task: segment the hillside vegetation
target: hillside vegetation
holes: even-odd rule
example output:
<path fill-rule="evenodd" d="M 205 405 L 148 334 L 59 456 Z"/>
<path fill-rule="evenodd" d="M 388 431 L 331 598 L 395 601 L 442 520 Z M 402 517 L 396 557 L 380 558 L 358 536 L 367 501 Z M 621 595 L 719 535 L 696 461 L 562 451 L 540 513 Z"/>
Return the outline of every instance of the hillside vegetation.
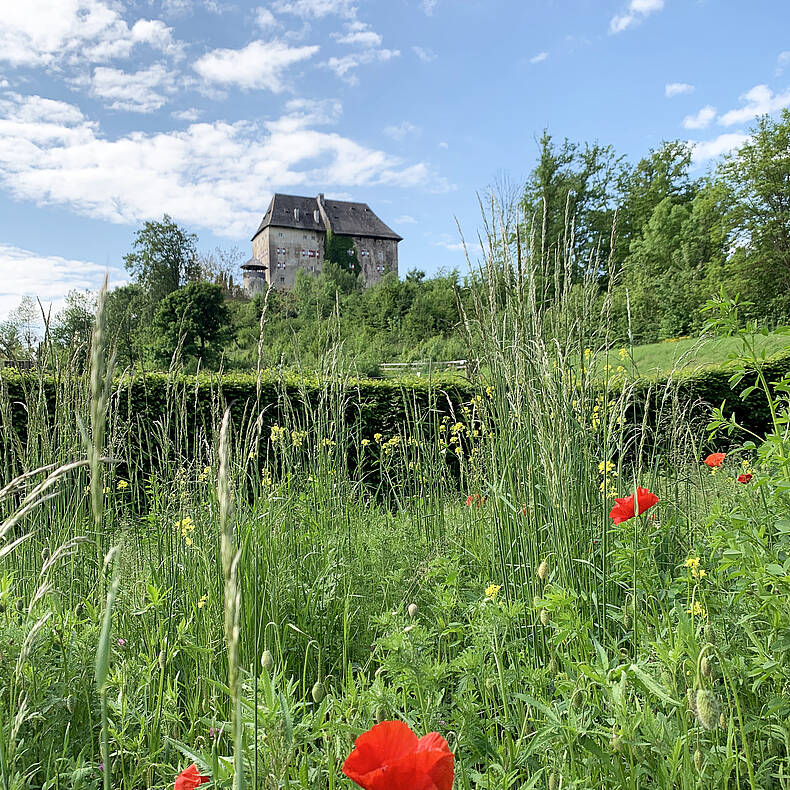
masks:
<path fill-rule="evenodd" d="M 787 207 L 790 178 L 790 109 L 777 120 L 759 119 L 747 143 L 702 177 L 694 177 L 690 146 L 680 141 L 664 142 L 633 165 L 605 144 L 556 142 L 547 131 L 539 141 L 538 158 L 524 187 L 498 186 L 489 222 L 522 257 L 515 269 L 534 268 L 535 303 L 547 309 L 563 289 L 592 281 L 597 309 L 606 313 L 610 347 L 639 346 L 704 332 L 706 301 L 722 293 L 739 300 L 739 315 L 769 328 L 790 319 L 790 220 Z M 292 290 L 246 299 L 239 287 L 239 251 L 198 254 L 197 238 L 165 217 L 159 222 L 147 222 L 135 235 L 125 263 L 133 282 L 110 292 L 107 302 L 108 332 L 122 367 L 167 369 L 172 364 L 189 368 L 250 370 L 260 365 L 322 371 L 328 348 L 361 374 L 378 375 L 380 363 L 420 360 L 443 361 L 470 357 L 461 329 L 464 321 L 488 295 L 492 284 L 473 252 L 470 273 L 442 272 L 432 277 L 412 268 L 402 280 L 392 273 L 370 289 L 349 269 L 345 250 L 336 261 L 330 248 L 319 276 L 300 273 Z M 95 306 L 94 297 L 74 292 L 65 309 L 48 324 L 47 351 L 86 359 Z M 43 357 L 35 341 L 36 306 L 28 301 L 0 326 L 0 354 L 13 357 Z M 646 360 L 645 369 L 667 368 L 671 358 L 657 351 L 655 364 Z M 700 349 L 702 363 L 714 362 L 719 346 L 709 345 Z M 535 237 L 544 239 L 541 248 L 532 252 Z"/>

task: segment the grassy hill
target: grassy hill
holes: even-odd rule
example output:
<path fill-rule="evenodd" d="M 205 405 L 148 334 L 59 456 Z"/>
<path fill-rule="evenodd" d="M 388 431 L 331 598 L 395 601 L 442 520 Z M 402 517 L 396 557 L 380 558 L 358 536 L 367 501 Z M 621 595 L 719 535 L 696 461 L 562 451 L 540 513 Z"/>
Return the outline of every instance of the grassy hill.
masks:
<path fill-rule="evenodd" d="M 619 349 L 612 350 L 608 356 L 608 364 L 614 369 L 619 365 L 636 374 L 652 378 L 666 375 L 674 370 L 690 373 L 707 368 L 715 367 L 727 361 L 730 356 L 739 353 L 740 341 L 736 338 L 680 338 L 672 341 L 666 341 L 634 347 L 631 354 L 622 360 Z M 757 348 L 770 356 L 782 351 L 790 351 L 790 336 L 786 334 L 773 333 L 766 336 L 759 336 L 755 341 Z"/>

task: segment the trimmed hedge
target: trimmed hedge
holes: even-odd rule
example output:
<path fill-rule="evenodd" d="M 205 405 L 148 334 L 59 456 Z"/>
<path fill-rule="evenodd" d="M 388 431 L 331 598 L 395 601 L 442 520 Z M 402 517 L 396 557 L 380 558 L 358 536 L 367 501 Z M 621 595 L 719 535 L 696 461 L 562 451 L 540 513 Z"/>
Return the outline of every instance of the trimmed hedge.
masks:
<path fill-rule="evenodd" d="M 474 384 L 454 378 L 382 380 L 352 379 L 334 382 L 322 382 L 317 379 L 265 374 L 260 381 L 260 408 L 264 413 L 264 430 L 283 419 L 284 410 L 289 408 L 303 416 L 309 411 L 322 410 L 334 399 L 333 415 L 343 411 L 347 425 L 367 438 L 379 433 L 392 436 L 417 413 L 420 417 L 452 415 L 475 394 Z M 177 397 L 186 407 L 176 411 L 189 417 L 180 426 L 168 425 L 163 429 L 169 433 L 185 428 L 191 439 L 212 435 L 219 414 L 229 405 L 235 422 L 240 423 L 254 412 L 256 401 L 257 377 L 250 374 L 225 374 L 221 378 L 207 374 L 175 377 L 162 373 L 120 378 L 116 383 L 113 399 L 117 424 L 128 425 L 131 440 L 151 440 L 153 426 L 174 411 L 167 407 Z M 740 424 L 759 435 L 765 433 L 770 426 L 770 414 L 763 394 L 756 390 L 744 401 L 730 387 L 729 381 L 735 366 L 731 363 L 689 375 L 678 375 L 672 382 L 680 401 L 720 406 L 723 402 L 726 415 L 733 413 Z M 34 397 L 40 405 L 44 400 L 49 417 L 63 411 L 63 398 L 57 396 L 67 386 L 55 378 L 5 371 L 0 374 L 0 400 L 11 401 L 11 428 L 23 442 L 26 433 L 28 397 Z M 635 390 L 635 419 L 641 419 L 642 405 L 648 397 L 666 386 L 667 380 L 638 381 Z M 790 373 L 790 352 L 768 359 L 762 368 L 770 382 Z M 740 389 L 753 382 L 754 376 L 747 376 Z M 9 428 L 6 410 L 5 428 Z"/>

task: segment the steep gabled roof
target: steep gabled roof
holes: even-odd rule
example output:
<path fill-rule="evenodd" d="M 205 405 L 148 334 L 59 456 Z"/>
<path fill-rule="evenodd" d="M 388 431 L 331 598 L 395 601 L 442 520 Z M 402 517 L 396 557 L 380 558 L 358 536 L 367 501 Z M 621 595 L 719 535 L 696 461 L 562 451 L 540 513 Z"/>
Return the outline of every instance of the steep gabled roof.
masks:
<path fill-rule="evenodd" d="M 324 200 L 324 205 L 334 233 L 338 235 L 347 235 L 389 239 L 400 241 L 402 238 L 385 224 L 365 203 L 358 203 L 334 200 Z"/>
<path fill-rule="evenodd" d="M 400 241 L 401 237 L 380 220 L 367 204 L 325 199 L 323 203 L 333 233 L 340 235 L 390 239 Z M 326 227 L 319 209 L 318 199 L 313 197 L 294 196 L 275 193 L 253 239 L 268 226 L 317 231 L 327 231 Z"/>
<path fill-rule="evenodd" d="M 319 214 L 317 223 L 315 219 L 315 213 L 318 209 L 317 198 L 287 195 L 275 193 L 253 239 L 265 228 L 269 226 L 318 231 L 325 231 L 325 226 Z M 295 210 L 298 209 L 298 219 Z"/>

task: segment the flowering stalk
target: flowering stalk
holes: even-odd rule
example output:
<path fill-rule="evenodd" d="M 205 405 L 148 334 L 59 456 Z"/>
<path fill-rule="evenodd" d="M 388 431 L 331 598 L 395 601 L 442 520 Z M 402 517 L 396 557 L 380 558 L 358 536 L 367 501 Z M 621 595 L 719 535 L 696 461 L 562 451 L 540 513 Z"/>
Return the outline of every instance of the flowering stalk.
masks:
<path fill-rule="evenodd" d="M 220 429 L 219 450 L 218 493 L 221 539 L 221 557 L 224 577 L 225 635 L 228 653 L 228 682 L 232 705 L 232 729 L 234 741 L 234 790 L 242 790 L 244 785 L 242 741 L 242 724 L 238 664 L 239 618 L 241 599 L 241 592 L 238 585 L 237 574 L 240 551 L 235 549 L 232 494 L 230 488 L 230 410 L 226 409 Z"/>

